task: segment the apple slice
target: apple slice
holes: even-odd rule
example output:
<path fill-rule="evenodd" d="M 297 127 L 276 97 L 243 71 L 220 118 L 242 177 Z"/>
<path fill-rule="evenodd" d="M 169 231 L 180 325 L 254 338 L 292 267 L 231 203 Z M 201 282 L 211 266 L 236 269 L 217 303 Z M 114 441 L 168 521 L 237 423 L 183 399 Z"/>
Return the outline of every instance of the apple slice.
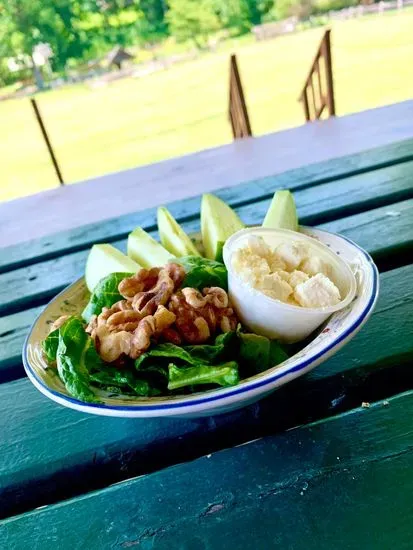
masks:
<path fill-rule="evenodd" d="M 135 273 L 143 267 L 110 244 L 97 244 L 91 247 L 87 260 L 85 271 L 85 278 L 87 287 L 91 293 L 100 280 L 110 274 L 116 272 Z"/>
<path fill-rule="evenodd" d="M 164 266 L 169 261 L 175 257 L 167 251 L 163 246 L 154 239 L 145 231 L 138 226 L 134 231 L 129 234 L 127 248 L 128 256 L 145 268 L 158 267 Z"/>
<path fill-rule="evenodd" d="M 294 231 L 298 231 L 298 221 L 296 207 L 293 195 L 289 190 L 280 190 L 275 193 L 262 225 L 263 227 L 272 228 L 286 229 Z"/>
<path fill-rule="evenodd" d="M 206 257 L 210 259 L 222 262 L 222 250 L 226 240 L 233 234 L 239 230 L 244 228 L 245 226 L 233 209 L 220 199 L 212 194 L 204 194 L 202 198 L 201 209 L 201 226 L 202 238 Z"/>
<path fill-rule="evenodd" d="M 157 217 L 160 239 L 163 247 L 176 257 L 191 255 L 201 256 L 193 242 L 165 207 L 158 208 Z"/>

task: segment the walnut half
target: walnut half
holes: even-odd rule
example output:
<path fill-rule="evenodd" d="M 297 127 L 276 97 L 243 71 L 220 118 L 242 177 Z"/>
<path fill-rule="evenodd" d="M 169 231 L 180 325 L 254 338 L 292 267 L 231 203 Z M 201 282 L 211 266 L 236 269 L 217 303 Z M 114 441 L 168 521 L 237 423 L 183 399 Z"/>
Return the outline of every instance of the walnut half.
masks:
<path fill-rule="evenodd" d="M 209 338 L 219 330 L 223 332 L 228 332 L 235 329 L 237 325 L 237 318 L 231 306 L 226 291 L 220 288 L 213 287 L 211 288 L 205 288 L 201 294 L 197 289 L 189 288 L 185 288 L 172 295 L 169 304 L 169 308 L 176 316 L 175 325 L 183 341 L 188 343 L 197 344 L 205 343 Z"/>

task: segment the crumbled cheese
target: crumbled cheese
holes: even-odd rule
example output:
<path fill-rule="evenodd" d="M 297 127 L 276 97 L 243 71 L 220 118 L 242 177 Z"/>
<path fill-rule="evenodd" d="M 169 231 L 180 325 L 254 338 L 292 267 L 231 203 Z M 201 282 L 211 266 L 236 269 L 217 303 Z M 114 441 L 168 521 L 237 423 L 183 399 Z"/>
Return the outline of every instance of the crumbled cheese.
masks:
<path fill-rule="evenodd" d="M 282 280 L 288 282 L 290 285 L 289 281 L 290 277 L 290 273 L 286 271 L 282 270 L 277 270 L 279 271 L 275 271 L 279 276 Z"/>
<path fill-rule="evenodd" d="M 317 275 L 315 274 L 321 273 L 329 277 L 331 276 L 331 266 L 324 261 L 318 256 L 312 256 L 307 258 L 301 263 L 300 267 L 301 271 L 306 273 L 307 275 L 312 276 Z"/>
<path fill-rule="evenodd" d="M 262 281 L 258 284 L 256 288 L 260 290 L 264 293 L 271 297 L 281 301 L 285 302 L 292 293 L 293 291 L 292 287 L 284 280 L 280 276 L 277 272 L 263 277 Z"/>
<path fill-rule="evenodd" d="M 272 252 L 270 256 L 267 259 L 269 265 L 272 272 L 286 271 L 287 267 L 286 263 L 280 258 L 276 252 Z"/>
<path fill-rule="evenodd" d="M 276 253 L 285 263 L 289 271 L 296 269 L 299 265 L 308 255 L 308 250 L 304 243 L 300 242 L 295 242 L 293 243 L 284 243 L 280 245 L 276 249 Z"/>
<path fill-rule="evenodd" d="M 267 258 L 271 256 L 272 251 L 269 245 L 265 242 L 263 238 L 256 236 L 249 236 L 247 240 L 247 246 L 251 253 L 263 257 Z"/>
<path fill-rule="evenodd" d="M 232 259 L 232 266 L 239 276 L 250 285 L 270 297 L 288 304 L 296 306 L 317 308 L 334 305 L 341 300 L 340 293 L 338 289 L 329 277 L 332 271 L 332 267 L 318 256 L 310 256 L 309 248 L 302 242 L 284 243 L 278 246 L 274 252 L 262 237 L 250 236 L 239 249 L 234 252 Z"/>
<path fill-rule="evenodd" d="M 299 284 L 303 283 L 309 279 L 308 275 L 302 271 L 296 270 L 295 270 L 290 274 L 289 275 L 288 282 L 293 289 Z"/>
<path fill-rule="evenodd" d="M 232 262 L 234 268 L 246 282 L 250 282 L 254 286 L 264 276 L 270 273 L 270 269 L 266 259 L 256 254 L 251 253 L 248 248 L 239 248 L 234 254 Z"/>
<path fill-rule="evenodd" d="M 337 304 L 341 299 L 339 290 L 331 280 L 322 273 L 319 273 L 306 281 L 300 284 L 295 288 L 294 295 L 295 300 L 303 307 L 314 308 L 327 307 Z"/>

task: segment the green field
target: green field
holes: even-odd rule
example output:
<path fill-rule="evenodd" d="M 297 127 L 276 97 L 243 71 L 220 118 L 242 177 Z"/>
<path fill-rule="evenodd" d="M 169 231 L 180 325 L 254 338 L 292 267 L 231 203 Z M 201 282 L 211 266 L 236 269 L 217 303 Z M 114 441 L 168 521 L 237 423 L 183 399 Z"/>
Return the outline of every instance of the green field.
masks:
<path fill-rule="evenodd" d="M 40 94 L 38 99 L 66 181 L 74 182 L 106 173 L 149 163 L 226 143 L 232 140 L 227 117 L 228 46 L 225 50 L 145 77 L 120 80 L 105 87 L 93 88 L 86 84 Z M 411 77 L 409 70 L 413 56 L 411 33 L 413 26 L 413 12 L 405 9 L 402 14 L 392 14 L 334 23 L 332 29 L 334 73 L 335 77 L 337 114 L 341 115 L 411 98 Z M 303 124 L 303 113 L 297 97 L 323 30 L 318 28 L 260 43 L 244 39 L 235 45 L 247 99 L 253 132 L 257 135 Z M 56 186 L 56 179 L 27 98 L 0 102 L 0 125 L 3 130 L 3 139 L 0 143 L 0 200 L 7 200 Z"/>

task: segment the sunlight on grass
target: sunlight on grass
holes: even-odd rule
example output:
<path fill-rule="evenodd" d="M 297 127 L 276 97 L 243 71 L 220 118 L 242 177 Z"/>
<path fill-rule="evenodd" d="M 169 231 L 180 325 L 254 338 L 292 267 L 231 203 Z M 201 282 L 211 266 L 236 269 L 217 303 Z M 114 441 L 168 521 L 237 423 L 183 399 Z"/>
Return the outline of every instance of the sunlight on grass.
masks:
<path fill-rule="evenodd" d="M 173 157 L 230 142 L 232 138 L 227 118 L 228 49 L 142 78 L 131 78 L 115 82 L 105 87 L 92 87 L 88 83 L 38 95 L 38 101 L 66 181 L 72 182 Z M 413 55 L 413 44 L 410 39 L 413 22 L 413 12 L 333 23 L 332 40 L 337 114 L 341 115 L 411 98 L 411 89 L 407 71 Z M 302 109 L 297 98 L 324 29 L 315 29 L 259 43 L 243 39 L 236 48 L 254 134 L 258 135 L 298 125 L 304 122 Z M 57 186 L 57 180 L 27 98 L 0 103 L 0 123 L 5 132 L 0 147 L 1 176 L 0 201 L 14 198 Z"/>

